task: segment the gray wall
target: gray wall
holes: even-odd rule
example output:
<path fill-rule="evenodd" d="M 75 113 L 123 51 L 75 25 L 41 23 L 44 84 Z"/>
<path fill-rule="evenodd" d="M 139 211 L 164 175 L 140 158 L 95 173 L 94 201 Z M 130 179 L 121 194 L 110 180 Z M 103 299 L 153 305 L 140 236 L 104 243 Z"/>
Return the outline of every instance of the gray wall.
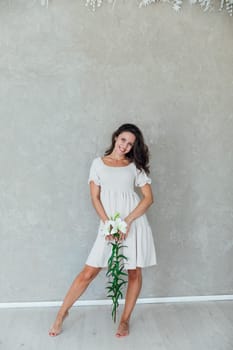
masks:
<path fill-rule="evenodd" d="M 151 150 L 151 165 L 155 203 L 148 214 L 153 230 L 157 249 L 158 265 L 144 271 L 144 285 L 141 297 L 222 294 L 232 294 L 232 275 L 233 179 L 232 134 L 233 130 L 232 95 L 233 80 L 232 19 L 225 13 L 203 13 L 199 7 L 186 6 L 178 15 L 165 3 L 139 10 L 134 0 L 116 2 L 114 10 L 108 4 L 94 14 L 83 6 L 83 2 L 76 0 L 62 0 L 50 2 L 49 8 L 41 7 L 38 2 L 28 1 L 0 1 L 0 41 L 1 46 L 0 65 L 0 139 L 1 143 L 0 162 L 0 236 L 0 302 L 60 300 L 71 282 L 84 263 L 95 238 L 98 220 L 90 201 L 87 180 L 90 164 L 94 156 L 102 154 L 109 142 L 110 133 L 122 122 L 135 122 L 141 127 Z M 105 298 L 105 272 L 101 273 L 82 298 L 87 299 Z"/>

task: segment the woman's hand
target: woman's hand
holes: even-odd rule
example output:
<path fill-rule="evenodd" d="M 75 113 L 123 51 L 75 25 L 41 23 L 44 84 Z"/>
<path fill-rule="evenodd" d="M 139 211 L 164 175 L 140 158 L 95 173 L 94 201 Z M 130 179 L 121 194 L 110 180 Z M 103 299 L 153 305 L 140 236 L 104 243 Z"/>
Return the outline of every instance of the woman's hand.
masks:
<path fill-rule="evenodd" d="M 127 228 L 127 232 L 125 233 L 119 232 L 119 236 L 118 241 L 122 241 L 126 239 L 128 235 L 128 226 Z M 110 235 L 106 235 L 105 238 L 107 241 L 111 241 L 116 239 L 113 235 L 109 234 Z"/>
<path fill-rule="evenodd" d="M 123 239 L 125 240 L 128 236 L 130 230 L 131 224 L 132 222 L 128 220 L 130 219 L 125 218 L 124 221 L 125 221 L 127 225 L 127 229 L 125 234 L 122 235 L 124 235 Z"/>
<path fill-rule="evenodd" d="M 105 236 L 105 240 L 110 241 L 114 240 L 114 239 L 113 235 L 110 234 Z"/>

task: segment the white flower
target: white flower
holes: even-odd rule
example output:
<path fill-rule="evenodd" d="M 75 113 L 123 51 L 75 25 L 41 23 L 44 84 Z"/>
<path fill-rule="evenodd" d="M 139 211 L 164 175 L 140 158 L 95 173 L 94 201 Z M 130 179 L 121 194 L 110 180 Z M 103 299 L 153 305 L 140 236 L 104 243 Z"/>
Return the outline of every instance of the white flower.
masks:
<path fill-rule="evenodd" d="M 180 6 L 176 4 L 175 5 L 174 3 L 173 8 L 176 12 L 179 12 L 180 10 Z"/>
<path fill-rule="evenodd" d="M 127 225 L 125 221 L 121 220 L 121 218 L 118 218 L 117 220 L 116 218 L 115 225 L 116 228 L 118 232 L 119 231 L 123 233 L 126 233 L 127 229 Z"/>
<path fill-rule="evenodd" d="M 111 231 L 112 227 L 112 224 L 115 223 L 111 220 L 109 220 L 105 222 L 103 228 L 103 232 L 105 236 L 109 235 Z"/>
<path fill-rule="evenodd" d="M 118 217 L 114 220 L 112 219 L 107 221 L 104 223 L 103 232 L 105 236 L 109 235 L 113 235 L 119 233 L 119 232 L 126 233 L 127 229 L 127 223 L 124 221 L 119 217 Z"/>

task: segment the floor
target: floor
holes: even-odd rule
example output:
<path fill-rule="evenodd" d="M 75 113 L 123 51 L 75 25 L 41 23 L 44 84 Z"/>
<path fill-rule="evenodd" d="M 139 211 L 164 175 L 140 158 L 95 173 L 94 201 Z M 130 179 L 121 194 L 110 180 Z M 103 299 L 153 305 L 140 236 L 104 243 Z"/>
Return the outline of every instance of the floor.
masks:
<path fill-rule="evenodd" d="M 114 336 L 117 325 L 111 320 L 111 306 L 73 307 L 70 311 L 70 316 L 64 321 L 63 331 L 58 337 L 52 338 L 46 334 L 58 308 L 22 309 L 0 309 L 0 350 L 51 350 L 55 349 L 74 350 L 116 350 L 130 349 L 137 350 L 142 349 L 151 350 L 233 350 L 233 301 L 220 301 L 214 302 L 173 303 L 161 304 L 137 304 L 131 321 L 130 336 L 119 339 Z"/>

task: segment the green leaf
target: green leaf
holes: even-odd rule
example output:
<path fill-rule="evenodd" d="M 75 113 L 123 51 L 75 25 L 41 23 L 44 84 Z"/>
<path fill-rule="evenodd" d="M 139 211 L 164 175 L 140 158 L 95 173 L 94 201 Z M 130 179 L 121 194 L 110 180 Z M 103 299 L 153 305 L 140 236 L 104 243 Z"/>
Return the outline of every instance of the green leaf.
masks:
<path fill-rule="evenodd" d="M 121 276 L 128 276 L 128 274 L 123 272 L 121 272 Z"/>
<path fill-rule="evenodd" d="M 121 259 L 127 260 L 127 256 L 126 258 L 123 254 L 118 255 L 118 258 Z"/>
<path fill-rule="evenodd" d="M 120 218 L 120 213 L 117 212 L 117 214 L 116 212 L 113 218 L 114 221 L 119 218 Z"/>

